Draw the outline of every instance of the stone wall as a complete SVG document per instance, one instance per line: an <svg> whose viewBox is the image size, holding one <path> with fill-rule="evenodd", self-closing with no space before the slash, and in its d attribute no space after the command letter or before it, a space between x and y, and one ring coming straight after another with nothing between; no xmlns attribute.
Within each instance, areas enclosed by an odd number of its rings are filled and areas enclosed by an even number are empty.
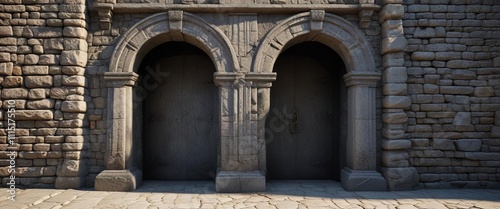
<svg viewBox="0 0 500 209"><path fill-rule="evenodd" d="M410 164L418 170L421 186L427 188L500 187L500 96L500 20L500 2L491 0L478 1L450 0L405 0L405 14L403 19L404 33L408 43L404 57L408 75L408 94L411 98L412 106L405 111L408 117L406 128L406 134L413 146L409 152Z"/></svg>
<svg viewBox="0 0 500 209"><path fill-rule="evenodd" d="M500 84L500 2L492 0L475 1L455 0L386 0L375 2L382 7L372 15L367 28L360 30L371 45L377 71L383 74L377 93L377 168L389 182L389 190L411 189L417 181L424 188L473 187L500 187ZM84 0L0 0L0 92L3 109L0 113L2 124L0 131L0 176L5 187L8 179L9 151L17 151L16 176L19 185L34 187L78 188L84 186L92 187L97 175L105 169L105 157L109 125L106 121L108 89L103 78L117 43L130 27L152 14L112 14L110 29L103 29L103 18L95 11L87 11ZM252 38L255 46L278 23L295 14L257 14L258 34ZM8 100L15 100L17 146L8 146L5 111ZM195 13L200 17L219 27L227 37L231 37L231 16L226 13ZM148 94L140 85L134 88L133 102L141 102ZM244 70L250 70L250 62L245 59L256 55L254 48L250 55L238 55ZM340 15L357 27L359 23L359 15ZM166 3L162 0L144 1L124 0L117 3ZM313 3L357 3L357 1L309 1ZM134 136L137 143L133 148L140 153L140 136ZM282 3L306 3L290 0ZM262 3L281 3L274 0ZM184 1L174 3L194 3Z"/></svg>
<svg viewBox="0 0 500 209"><path fill-rule="evenodd" d="M87 36L85 16L85 1L73 0L58 1L50 0L35 1L27 0L1 0L0 5L0 68L1 100L3 104L3 109L0 115L4 128L7 124L5 111L9 99L15 101L16 138L14 147L7 144L7 129L0 129L0 177L2 177L2 185L6 185L10 175L8 171L9 160L7 154L11 151L16 151L16 181L18 185L40 187L75 188L84 186L83 177L87 175L86 162L86 151L89 147L88 130L86 98L88 94L86 90L85 68L87 61Z"/></svg>

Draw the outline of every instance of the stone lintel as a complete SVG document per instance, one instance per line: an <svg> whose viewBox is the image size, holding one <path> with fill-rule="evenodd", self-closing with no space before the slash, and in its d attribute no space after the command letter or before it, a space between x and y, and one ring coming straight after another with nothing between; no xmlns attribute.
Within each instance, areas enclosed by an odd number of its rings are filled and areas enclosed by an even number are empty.
<svg viewBox="0 0 500 209"><path fill-rule="evenodd" d="M216 182L216 192L226 193L249 192L262 192L266 190L266 183L265 176L258 171L237 172L229 171L221 171L217 173Z"/></svg>
<svg viewBox="0 0 500 209"><path fill-rule="evenodd" d="M336 14L359 14L359 12L364 10L379 11L381 6L373 3L366 3L349 5L347 4L173 4L151 3L147 4L127 3L116 3L113 8L113 13L139 14L156 13L174 10L182 10L186 12L197 13L281 13L281 14L285 13L289 14L294 13L307 12L311 10L323 10L326 12ZM89 9L94 11L99 8L95 6L90 6Z"/></svg>
<svg viewBox="0 0 500 209"><path fill-rule="evenodd" d="M105 72L104 75L104 79L107 83L107 87L116 88L127 86L135 86L136 82L137 81L139 76L134 72Z"/></svg>
<svg viewBox="0 0 500 209"><path fill-rule="evenodd" d="M136 189L142 182L142 171L135 168L127 170L105 170L98 174L95 180L95 191L132 191Z"/></svg>
<svg viewBox="0 0 500 209"><path fill-rule="evenodd" d="M381 78L381 73L377 72L367 71L358 72L356 71L352 71L344 75L344 80L346 84L347 88L348 87L356 85L363 85L371 87L375 87L377 84L378 80L382 79Z"/></svg>
<svg viewBox="0 0 500 209"><path fill-rule="evenodd" d="M348 191L387 191L387 183L385 179L381 174L374 170L353 170L349 168L344 168L341 173L341 183L344 189Z"/></svg>

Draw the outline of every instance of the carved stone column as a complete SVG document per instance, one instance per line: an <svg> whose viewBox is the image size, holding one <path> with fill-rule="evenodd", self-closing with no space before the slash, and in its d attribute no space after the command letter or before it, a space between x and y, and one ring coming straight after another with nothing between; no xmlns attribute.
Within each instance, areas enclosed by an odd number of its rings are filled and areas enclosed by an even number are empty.
<svg viewBox="0 0 500 209"><path fill-rule="evenodd" d="M270 109L270 89L272 85L272 82L276 80L276 73L247 73L245 79L252 82L252 121L256 121L257 126L256 131L258 146L258 168L261 173L265 175L267 171L266 166L266 140L265 135L266 127L265 122Z"/></svg>
<svg viewBox="0 0 500 209"><path fill-rule="evenodd" d="M342 185L345 189L350 191L369 190L387 190L386 181L382 175L376 171L376 115L375 94L377 81L380 79L380 73L372 72L354 72L347 73L344 77L348 90L348 134L346 150L346 161L347 167L342 170L341 175L341 181Z"/></svg>
<svg viewBox="0 0 500 209"><path fill-rule="evenodd" d="M95 189L99 191L133 191L142 182L142 172L134 167L127 167L127 161L131 151L127 149L133 141L132 137L133 125L132 114L132 88L135 84L138 77L137 73L129 72L108 72L104 74L104 78L107 82L108 89L107 130L107 135L105 159L105 170L100 173L96 178L95 183Z"/></svg>
<svg viewBox="0 0 500 209"><path fill-rule="evenodd" d="M257 134L258 124L257 115L257 98L258 92L252 80L246 80L244 73L214 73L215 84L219 87L220 115L221 128L220 131L221 140L220 157L220 168L217 174L216 181L216 192L256 192L265 190L265 177L259 170L259 146Z"/></svg>

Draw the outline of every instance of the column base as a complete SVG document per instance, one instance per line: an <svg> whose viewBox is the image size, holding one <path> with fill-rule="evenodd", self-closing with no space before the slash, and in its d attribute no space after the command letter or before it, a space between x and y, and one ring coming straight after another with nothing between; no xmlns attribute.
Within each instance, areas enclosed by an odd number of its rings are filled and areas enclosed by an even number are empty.
<svg viewBox="0 0 500 209"><path fill-rule="evenodd" d="M138 169L131 169L129 170L105 170L98 174L95 181L95 191L132 191L136 189L142 182L142 171Z"/></svg>
<svg viewBox="0 0 500 209"><path fill-rule="evenodd" d="M344 189L348 191L387 191L387 183L384 177L379 173L373 170L353 170L349 168L344 168L341 173L341 183Z"/></svg>
<svg viewBox="0 0 500 209"><path fill-rule="evenodd" d="M262 192L266 190L266 183L265 176L258 171L242 172L220 171L216 177L216 192L226 193L253 192Z"/></svg>

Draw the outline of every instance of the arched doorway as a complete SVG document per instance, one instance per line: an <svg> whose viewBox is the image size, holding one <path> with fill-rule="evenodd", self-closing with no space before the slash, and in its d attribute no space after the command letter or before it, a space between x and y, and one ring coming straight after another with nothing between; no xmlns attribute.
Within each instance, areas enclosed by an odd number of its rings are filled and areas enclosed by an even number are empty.
<svg viewBox="0 0 500 209"><path fill-rule="evenodd" d="M267 179L331 179L340 180L340 167L342 155L340 147L345 144L345 128L340 128L342 112L345 112L345 106L341 102L345 102L345 87L342 76L346 73L343 61L332 49L318 42L304 42L293 46L281 53L274 65L274 70L277 74L277 79L271 88L270 112L267 118L267 147Z"/></svg>
<svg viewBox="0 0 500 209"><path fill-rule="evenodd" d="M143 180L206 180L211 179L215 176L217 155L216 124L216 107L217 89L213 82L213 75L215 68L209 57L197 47L184 42L168 42L152 49L146 56L141 65L139 73L143 79L140 80L147 93L143 103L143 130L142 143L143 161Z"/></svg>

